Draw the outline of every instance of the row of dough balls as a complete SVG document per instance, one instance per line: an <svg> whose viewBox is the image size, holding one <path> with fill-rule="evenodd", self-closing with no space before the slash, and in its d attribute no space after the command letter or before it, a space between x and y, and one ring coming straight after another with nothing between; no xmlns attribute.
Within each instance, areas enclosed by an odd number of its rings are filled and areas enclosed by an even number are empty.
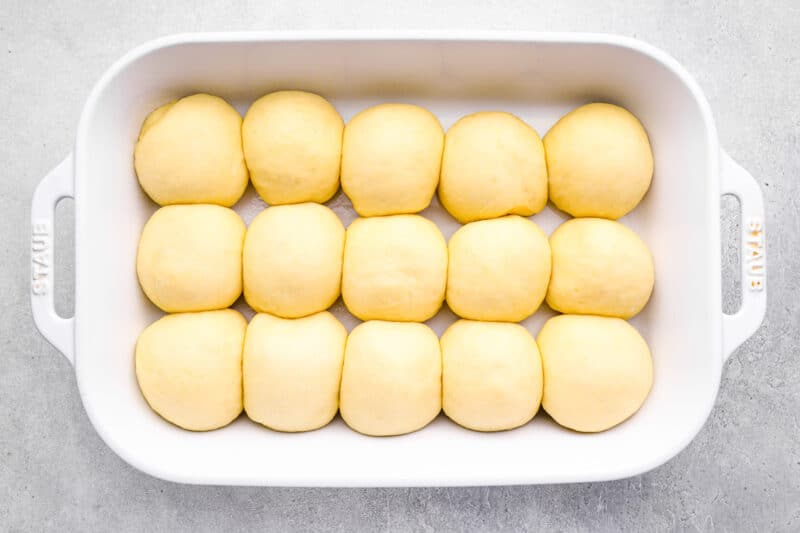
<svg viewBox="0 0 800 533"><path fill-rule="evenodd" d="M238 311L225 310L167 315L144 330L136 345L135 364L138 383L148 404L165 419L185 429L201 431L224 427L245 411L251 420L278 431L295 432L317 429L329 423L339 410L349 427L366 435L383 436L403 434L423 428L442 411L460 426L480 431L496 431L517 428L532 419L541 406L560 425L582 432L603 431L627 419L641 407L652 385L652 362L648 346L635 329L622 319L579 315L560 315L548 320L535 340L520 324L459 320L449 327L440 340L430 328L420 323L370 321L360 324L350 334L328 311L297 319L285 319L258 313L249 325Z"/></svg>
<svg viewBox="0 0 800 533"><path fill-rule="evenodd" d="M639 120L623 108L602 102L585 105L563 116L541 140L536 131L516 116L503 112L480 112L460 118L445 134L437 118L425 108L408 104L381 104L356 114L346 126L335 108L320 95L299 91L280 91L263 96L251 105L244 118L222 98L197 93L153 110L142 126L134 155L135 169L143 189L158 204L210 203L231 207L243 195L250 177L257 192L270 206L309 202L324 203L332 197L341 185L359 216L374 216L416 213L427 207L437 189L442 206L461 223L512 215L531 216L544 208L549 197L556 207L574 216L619 219L639 203L649 187L653 172L653 159L648 137Z"/></svg>
<svg viewBox="0 0 800 533"><path fill-rule="evenodd" d="M248 229L234 210L214 205L174 205L160 208L144 226L138 249L137 271L141 286L149 299L166 312L194 312L230 307L243 292L247 303L256 311L293 319L328 309L341 294L346 307L358 319L425 322L436 314L445 300L456 315L474 320L519 322L534 313L545 298L550 307L560 312L631 318L648 302L654 283L653 260L647 247L635 233L618 222L602 219L572 219L561 225L549 238L533 221L516 215L468 223L455 232L447 243L435 223L419 215L399 215L356 219L346 230L334 212L322 205L311 203L269 207L255 218Z"/></svg>

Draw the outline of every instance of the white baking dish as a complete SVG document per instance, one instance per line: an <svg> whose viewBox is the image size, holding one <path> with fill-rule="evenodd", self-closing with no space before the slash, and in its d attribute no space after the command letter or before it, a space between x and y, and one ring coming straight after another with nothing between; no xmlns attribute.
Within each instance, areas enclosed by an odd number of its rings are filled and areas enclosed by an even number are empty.
<svg viewBox="0 0 800 533"><path fill-rule="evenodd" d="M110 68L93 89L81 117L74 153L42 180L33 197L33 249L32 304L37 328L74 364L83 405L99 434L123 459L151 475L182 482L207 484L361 486L518 484L606 480L634 475L655 467L677 454L700 430L714 403L724 361L761 323L765 310L762 196L754 179L721 151L708 104L689 74L662 51L632 39L606 35L552 34L416 33L269 33L180 35L153 41L130 52ZM322 430L301 434L278 434L242 419L219 432L189 433L166 423L148 409L135 383L132 354L136 336L160 315L141 293L134 270L138 232L154 208L139 188L132 167L132 148L144 116L155 107L178 96L200 91L222 95L243 110L257 96L282 87L316 91L330 98L346 119L366 106L389 99L418 103L434 110L446 128L463 113L495 108L516 113L543 133L566 110L590 100L606 100L625 106L641 119L652 140L656 164L653 186L642 205L624 220L652 247L658 279L651 303L633 322L648 340L654 356L655 380L652 392L639 414L611 431L590 436L560 429L543 414L520 430L486 435L462 429L441 417L422 431L401 437L369 438L348 430L339 419ZM62 197L74 197L76 218L76 285L74 318L58 318L52 305L52 225L54 204ZM721 312L719 197L729 192L741 200L745 259L742 263L743 307L735 316ZM427 212L449 236L457 225L435 204ZM248 221L263 205L250 192L238 207ZM533 218L550 232L563 217L550 208ZM331 203L347 223L354 217L347 199L340 194ZM439 333L454 318L444 311L432 324ZM535 334L548 312L544 310L526 322Z"/></svg>

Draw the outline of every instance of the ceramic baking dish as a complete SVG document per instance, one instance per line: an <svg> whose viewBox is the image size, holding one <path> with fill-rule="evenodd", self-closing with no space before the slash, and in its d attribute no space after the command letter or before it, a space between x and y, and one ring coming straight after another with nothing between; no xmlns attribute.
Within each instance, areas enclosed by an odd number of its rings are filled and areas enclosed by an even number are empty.
<svg viewBox="0 0 800 533"><path fill-rule="evenodd" d="M674 59L641 41L611 35L510 33L312 33L183 34L152 41L128 53L108 70L93 89L81 117L73 154L44 178L34 194L32 210L32 301L34 318L42 334L74 364L81 397L91 421L105 442L128 463L155 476L185 483L248 485L363 486L524 484L607 480L639 474L672 458L698 433L714 404L724 361L761 324L766 304L762 193L753 178L721 151L709 107L696 83ZM655 382L644 407L630 420L603 434L581 434L560 429L543 413L518 431L485 434L464 430L442 417L421 431L401 437L369 438L349 430L339 419L320 431L298 434L274 433L242 418L223 430L191 434L163 421L148 408L137 387L133 370L133 346L140 331L161 314L141 293L135 274L135 256L139 231L155 207L140 190L133 169L131 152L144 116L160 104L199 90L223 96L244 112L252 99L283 87L315 91L330 99L346 119L369 105L386 101L414 102L430 108L447 128L462 114L494 108L516 113L543 134L560 115L584 102L599 100L621 104L640 118L651 137L656 167L652 188L641 205L622 221L638 232L653 250L657 276L655 292L646 310L632 321L653 348ZM54 205L64 196L75 199L75 317L59 318L53 308L52 246ZM725 193L739 197L742 219L742 309L732 316L721 313L720 199ZM435 203L426 212L449 236L458 225ZM533 218L549 233L565 218L550 207ZM250 191L237 207L247 221L264 206ZM354 216L348 200L340 193L329 203L347 224ZM454 318L445 310L430 323L439 334ZM535 334L549 312L543 309L525 323ZM356 322L337 304L335 311L351 328Z"/></svg>

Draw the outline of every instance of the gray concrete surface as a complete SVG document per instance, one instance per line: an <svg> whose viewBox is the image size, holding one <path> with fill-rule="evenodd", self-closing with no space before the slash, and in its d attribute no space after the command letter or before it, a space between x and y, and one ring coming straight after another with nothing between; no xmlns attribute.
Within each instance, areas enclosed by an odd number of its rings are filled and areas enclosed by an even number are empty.
<svg viewBox="0 0 800 533"><path fill-rule="evenodd" d="M402 2L181 2L142 1L120 2L3 0L0 4L0 418L0 530L114 531L377 530L553 530L800 531L800 288L800 225L797 218L800 199L800 5L795 0L720 2L655 1L467 2L406 0ZM539 487L350 490L229 488L180 486L150 478L122 462L100 441L83 412L71 367L36 331L31 320L28 291L29 205L34 185L71 149L79 113L92 85L113 60L137 44L157 36L182 31L303 28L470 28L615 32L644 39L670 52L694 74L711 102L723 146L760 180L766 199L770 284L768 316L761 330L734 355L724 369L718 402L707 424L690 446L667 465L637 478L609 483ZM59 213L59 305L69 312L71 305L71 205ZM725 307L734 308L732 246L724 246ZM724 235L733 235L736 222L729 209L723 218Z"/></svg>

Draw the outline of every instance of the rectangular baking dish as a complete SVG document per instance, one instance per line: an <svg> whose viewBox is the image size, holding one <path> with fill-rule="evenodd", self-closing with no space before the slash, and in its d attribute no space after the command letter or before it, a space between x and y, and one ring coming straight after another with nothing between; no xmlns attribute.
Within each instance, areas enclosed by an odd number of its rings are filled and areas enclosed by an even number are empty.
<svg viewBox="0 0 800 533"><path fill-rule="evenodd" d="M32 307L37 327L74 365L81 397L94 427L109 446L130 464L155 476L184 483L246 485L385 486L526 484L608 480L635 475L660 465L678 453L698 433L714 404L724 361L761 323L766 307L763 200L757 182L720 149L710 109L697 84L672 57L640 41L611 35L514 33L332 33L231 33L179 35L152 41L128 53L105 73L92 91L81 117L74 152L40 182L32 206ZM139 189L132 165L132 149L144 116L163 102L194 92L209 92L226 98L242 111L259 95L286 87L318 92L330 99L346 119L367 106L386 101L412 102L431 108L446 129L462 114L495 108L517 114L543 134L564 112L586 101L608 101L627 107L645 124L654 149L656 169L652 187L641 206L622 221L642 235L654 254L657 282L651 303L634 321L653 351L655 382L648 401L632 419L605 433L586 435L563 430L542 414L520 430L490 434L467 431L441 417L424 430L396 438L369 438L351 431L338 419L322 430L300 434L280 434L241 419L225 429L207 433L190 433L167 424L149 409L138 390L133 370L133 346L142 329L161 315L140 292L134 268L139 231L155 207ZM53 308L52 246L54 206L61 197L75 198L75 317L59 318ZM732 316L721 313L720 198L725 193L739 197L742 217L742 309ZM458 225L435 203L426 212L449 236ZM251 190L237 207L247 221L264 206ZM533 219L550 233L564 217L549 207ZM340 193L329 203L347 224L355 217L347 199ZM439 334L454 317L445 310L430 323ZM543 309L524 324L535 334L549 312ZM350 328L356 323L338 304L335 310Z"/></svg>

